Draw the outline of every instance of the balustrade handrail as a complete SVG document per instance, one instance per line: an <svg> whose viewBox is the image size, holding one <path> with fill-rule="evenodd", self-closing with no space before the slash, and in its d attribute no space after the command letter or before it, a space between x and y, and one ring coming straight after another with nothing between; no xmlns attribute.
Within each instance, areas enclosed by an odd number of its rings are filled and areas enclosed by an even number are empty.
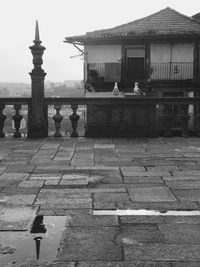
<svg viewBox="0 0 200 267"><path fill-rule="evenodd" d="M59 104L62 105L93 105L97 104L101 105L120 105L118 104L125 105L130 105L134 104L138 105L143 104L187 104L199 103L200 105L200 97L152 97L146 96L142 97L138 96L130 97L123 97L125 96L119 97L106 97L100 96L102 97L72 97L50 98L45 98L45 100L46 104L51 105Z"/></svg>
<svg viewBox="0 0 200 267"><path fill-rule="evenodd" d="M1 96L0 101L1 106L2 104L7 105L14 105L18 104L23 105L29 105L31 102L31 97L25 97L27 98L19 97L2 97Z"/></svg>
<svg viewBox="0 0 200 267"><path fill-rule="evenodd" d="M64 117L60 114L60 110L63 105L70 105L72 109L72 113L69 117L71 121L73 130L71 136L74 137L78 136L77 130L77 126L80 116L76 112L79 106L88 106L93 105L117 107L131 107L138 106L155 105L166 106L166 114L163 114L163 118L169 123L169 117L172 122L173 114L170 113L171 111L167 109L167 105L171 106L176 105L174 106L184 107L185 113L181 113L181 119L178 117L181 121L188 120L189 116L187 114L185 106L194 105L200 105L200 97L165 97L143 96L131 96L127 97L122 93L118 96L112 96L112 94L105 96L101 96L103 95L97 97L93 94L77 97L48 97L43 99L45 106L53 105L57 113L52 117L55 123L56 133L53 135L56 137L61 137L60 129L61 123ZM4 126L4 122L6 118L3 112L6 105L13 105L14 107L15 113L12 117L14 121L15 129L14 137L21 137L20 128L20 123L23 117L20 113L21 105L28 105L28 121L30 120L31 98L5 97L7 98L0 98L0 137L4 137L5 135L3 131ZM186 122L184 127L184 133L186 133ZM28 124L28 131L31 131L31 129Z"/></svg>

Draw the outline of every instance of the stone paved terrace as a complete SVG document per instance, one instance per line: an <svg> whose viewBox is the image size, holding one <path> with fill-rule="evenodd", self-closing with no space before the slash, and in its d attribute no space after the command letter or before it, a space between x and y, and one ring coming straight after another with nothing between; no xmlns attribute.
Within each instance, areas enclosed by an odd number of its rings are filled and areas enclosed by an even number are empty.
<svg viewBox="0 0 200 267"><path fill-rule="evenodd" d="M60 248L54 262L41 263L41 261L21 262L1 266L22 266L101 267L195 267L200 266L200 216L143 216L92 215L94 210L117 210L136 209L159 210L163 212L170 210L200 210L200 139L192 138L121 139L52 138L35 140L21 139L6 139L0 139L0 263L8 249L4 244L5 235L17 231L29 231L36 215L51 216L66 216L65 228L59 243Z"/></svg>

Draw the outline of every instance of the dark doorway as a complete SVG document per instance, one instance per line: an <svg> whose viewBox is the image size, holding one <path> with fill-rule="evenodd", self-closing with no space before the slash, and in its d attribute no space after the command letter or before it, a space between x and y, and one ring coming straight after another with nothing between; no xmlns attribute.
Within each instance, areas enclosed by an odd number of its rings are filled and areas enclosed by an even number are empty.
<svg viewBox="0 0 200 267"><path fill-rule="evenodd" d="M132 81L144 80L145 78L145 49L143 48L138 48L134 49L127 49L126 52L126 77L127 81Z"/></svg>

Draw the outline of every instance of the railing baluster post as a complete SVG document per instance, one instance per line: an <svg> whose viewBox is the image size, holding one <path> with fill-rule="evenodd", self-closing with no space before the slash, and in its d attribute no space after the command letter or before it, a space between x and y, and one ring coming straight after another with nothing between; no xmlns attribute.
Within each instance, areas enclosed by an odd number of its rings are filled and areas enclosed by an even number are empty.
<svg viewBox="0 0 200 267"><path fill-rule="evenodd" d="M53 118L55 125L56 131L54 135L54 137L62 137L62 135L60 131L61 123L63 119L63 117L60 113L60 109L62 108L62 105L54 105L55 111L56 109L56 113L53 117Z"/></svg>
<svg viewBox="0 0 200 267"><path fill-rule="evenodd" d="M78 108L78 105L74 104L72 106L71 104L71 109L72 107L73 112L69 117L71 121L73 131L71 135L71 137L78 137L77 129L78 121L80 117L76 112Z"/></svg>
<svg viewBox="0 0 200 267"><path fill-rule="evenodd" d="M48 137L48 125L47 106L45 102L44 95L44 81L46 73L44 71L41 66L42 66L43 62L42 57L45 49L46 48L41 45L41 41L39 35L39 31L38 24L36 21L36 25L34 45L30 47L33 57L33 61L34 67L31 73L30 74L32 83L31 88L32 94L31 101L31 105L29 109L28 130L28 138L41 138Z"/></svg>
<svg viewBox="0 0 200 267"><path fill-rule="evenodd" d="M14 105L15 113L16 114L12 116L13 121L14 121L15 132L13 136L15 138L19 138L21 137L21 133L19 132L21 120L22 120L23 116L19 114L20 108L21 110L21 105Z"/></svg>
<svg viewBox="0 0 200 267"><path fill-rule="evenodd" d="M4 126L4 122L6 118L6 116L7 115L3 114L3 111L5 107L6 106L1 104L0 107L0 138L4 138L5 137L5 133L3 131Z"/></svg>

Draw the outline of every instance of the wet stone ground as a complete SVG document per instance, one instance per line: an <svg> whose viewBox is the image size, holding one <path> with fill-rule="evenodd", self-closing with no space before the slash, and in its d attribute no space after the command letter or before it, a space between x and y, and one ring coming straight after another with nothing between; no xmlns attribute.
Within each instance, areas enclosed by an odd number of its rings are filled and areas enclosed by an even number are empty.
<svg viewBox="0 0 200 267"><path fill-rule="evenodd" d="M161 216L165 211L200 211L200 140L196 138L186 138L124 139L49 138L38 140L28 140L0 139L0 266L32 266L109 267L200 267L200 215L173 215ZM104 215L94 215L94 211L125 210L139 210L141 209L161 211L160 215Z"/></svg>

